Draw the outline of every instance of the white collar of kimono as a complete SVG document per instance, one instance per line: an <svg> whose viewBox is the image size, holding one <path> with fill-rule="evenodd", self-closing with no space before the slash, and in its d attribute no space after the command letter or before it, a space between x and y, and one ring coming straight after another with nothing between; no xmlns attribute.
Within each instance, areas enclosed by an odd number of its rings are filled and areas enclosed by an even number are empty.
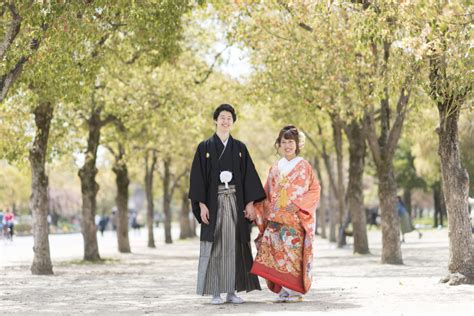
<svg viewBox="0 0 474 316"><path fill-rule="evenodd" d="M224 148L226 147L230 137L229 133L227 136L228 136L226 140L224 142L221 137L216 133L215 136L217 136L217 139L219 139L219 141L223 144Z"/></svg>
<svg viewBox="0 0 474 316"><path fill-rule="evenodd" d="M278 167L280 174L280 175L285 176L294 169L294 167L304 158L300 157L296 157L290 160L288 160L284 157L278 161Z"/></svg>
<svg viewBox="0 0 474 316"><path fill-rule="evenodd" d="M223 142L223 144L225 148L228 142L229 138L228 138L224 141L221 140L222 144Z"/></svg>
<svg viewBox="0 0 474 316"><path fill-rule="evenodd" d="M228 138L224 141L221 140L222 144L223 144L224 148L221 153L219 157L219 161L223 155L225 150L226 150L226 148L229 138Z"/></svg>

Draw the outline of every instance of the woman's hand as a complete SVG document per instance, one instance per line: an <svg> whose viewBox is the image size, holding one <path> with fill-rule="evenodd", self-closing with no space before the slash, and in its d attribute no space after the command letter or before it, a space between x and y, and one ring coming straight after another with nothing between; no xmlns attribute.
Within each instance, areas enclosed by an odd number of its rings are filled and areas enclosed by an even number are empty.
<svg viewBox="0 0 474 316"><path fill-rule="evenodd" d="M254 221L256 218L256 213L253 204L253 202L249 202L246 206L244 211L245 217L246 218L250 220L250 221Z"/></svg>
<svg viewBox="0 0 474 316"><path fill-rule="evenodd" d="M203 223L208 224L209 224L209 210L205 204L203 203L199 203L201 212L201 219Z"/></svg>
<svg viewBox="0 0 474 316"><path fill-rule="evenodd" d="M286 211L293 213L297 212L299 209L295 204L291 203L288 206L287 204Z"/></svg>

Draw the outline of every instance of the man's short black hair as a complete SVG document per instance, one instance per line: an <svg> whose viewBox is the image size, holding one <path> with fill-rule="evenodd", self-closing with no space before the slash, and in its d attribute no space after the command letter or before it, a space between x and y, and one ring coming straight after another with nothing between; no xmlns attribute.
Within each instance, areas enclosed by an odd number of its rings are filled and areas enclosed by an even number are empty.
<svg viewBox="0 0 474 316"><path fill-rule="evenodd" d="M229 104L220 104L215 110L213 116L213 118L216 122L220 113L224 111L230 112L232 115L234 123L235 122L237 118L235 111L235 109Z"/></svg>

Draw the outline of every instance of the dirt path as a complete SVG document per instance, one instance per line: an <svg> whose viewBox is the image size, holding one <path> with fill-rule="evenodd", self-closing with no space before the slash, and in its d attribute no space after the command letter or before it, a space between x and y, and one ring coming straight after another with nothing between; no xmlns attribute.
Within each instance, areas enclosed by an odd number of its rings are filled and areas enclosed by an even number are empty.
<svg viewBox="0 0 474 316"><path fill-rule="evenodd" d="M402 248L405 266L379 265L381 232L375 231L368 232L372 255L364 256L353 256L350 248L336 249L325 240L317 238L313 287L303 303L289 304L272 303L274 295L265 288L262 280L263 291L242 294L246 304L213 306L209 304L209 298L195 295L197 262L199 247L199 240L178 241L171 245L165 245L161 238L163 234L161 229L157 231L158 249L146 249L145 231L140 236L131 234L132 254L124 255L116 253L114 236L110 233L99 239L102 256L111 259L104 264L77 264L82 252L82 240L79 235L51 236L55 276L32 276L29 271L31 237L18 238L13 244L0 243L0 291L0 314L43 315L99 314L104 315L181 314L288 314L295 315L325 312L324 314L353 315L474 315L474 286L465 285L453 287L437 282L445 274L449 252L447 230L425 231L422 239L418 240L416 234L408 234Z"/></svg>

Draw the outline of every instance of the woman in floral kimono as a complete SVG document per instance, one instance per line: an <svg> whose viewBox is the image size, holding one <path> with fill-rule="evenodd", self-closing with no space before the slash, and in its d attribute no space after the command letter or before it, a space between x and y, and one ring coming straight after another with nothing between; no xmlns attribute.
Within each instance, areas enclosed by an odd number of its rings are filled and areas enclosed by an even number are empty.
<svg viewBox="0 0 474 316"><path fill-rule="evenodd" d="M258 252L250 273L266 278L269 289L279 295L276 301L285 302L299 302L303 300L302 295L308 292L311 286L312 254L312 247L315 225L315 211L320 195L320 186L310 164L302 158L297 156L300 150L300 134L294 125L283 127L275 143L275 147L284 157L275 163L271 168L265 186L266 199L256 204L254 217L260 233L255 241Z"/></svg>

